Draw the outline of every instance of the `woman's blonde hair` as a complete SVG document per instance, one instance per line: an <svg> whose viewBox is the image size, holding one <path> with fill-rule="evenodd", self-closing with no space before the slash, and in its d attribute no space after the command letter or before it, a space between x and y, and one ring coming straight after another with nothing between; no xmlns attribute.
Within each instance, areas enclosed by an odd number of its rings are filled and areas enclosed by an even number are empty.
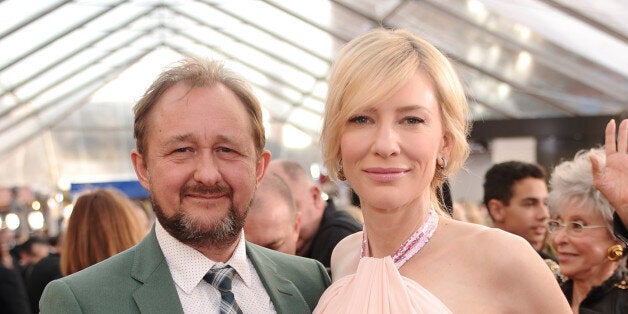
<svg viewBox="0 0 628 314"><path fill-rule="evenodd" d="M130 200L119 191L111 189L97 189L81 195L77 199L69 219L67 229L64 235L62 246L60 263L61 271L64 276L77 272L129 248L139 242L143 237L145 233L138 220Z"/></svg>
<svg viewBox="0 0 628 314"><path fill-rule="evenodd" d="M340 140L345 128L346 122L355 112L384 100L397 90L418 70L424 71L432 81L440 108L444 131L452 141L451 150L446 167L441 175L435 175L431 183L433 198L435 200L436 189L441 187L446 176L457 172L463 165L469 154L468 135L470 131L470 125L467 119L469 111L466 97L457 74L448 60L440 51L428 42L406 30L380 29L372 30L348 43L341 51L332 68L321 136L321 141L324 163L332 178L337 178L340 149Z"/></svg>

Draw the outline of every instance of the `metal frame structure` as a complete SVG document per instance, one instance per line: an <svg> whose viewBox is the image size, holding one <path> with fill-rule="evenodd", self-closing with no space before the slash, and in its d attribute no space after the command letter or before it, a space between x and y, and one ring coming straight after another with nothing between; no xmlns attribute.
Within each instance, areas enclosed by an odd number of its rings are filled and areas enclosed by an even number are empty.
<svg viewBox="0 0 628 314"><path fill-rule="evenodd" d="M130 173L129 163L111 168L96 166L100 161L93 158L94 151L112 149L93 145L79 134L97 124L104 140L114 135L116 142L130 143L119 147L121 155L132 142L130 108L136 98L107 100L102 91L143 63L158 70L175 61L155 58L164 54L173 58L191 55L223 59L247 78L262 100L271 130L268 141L277 155L290 154L317 160L319 149L317 143L326 89L326 78L336 53L347 41L373 27L407 28L433 43L451 58L465 85L475 124L485 121L506 121L514 125L539 119L583 119L617 115L628 109L628 10L628 3L620 0L589 1L579 0L314 0L305 2L286 0L47 0L36 1L6 0L0 2L0 155L0 186L56 182L63 177L74 179L85 173ZM299 132L312 143L298 152L282 147L284 132ZM113 117L130 116L109 121L77 117L96 110L111 108ZM293 131L276 131L276 125L291 127ZM148 84L154 77L134 78ZM39 172L39 177L27 171L31 168ZM42 162L46 167L28 167Z"/></svg>

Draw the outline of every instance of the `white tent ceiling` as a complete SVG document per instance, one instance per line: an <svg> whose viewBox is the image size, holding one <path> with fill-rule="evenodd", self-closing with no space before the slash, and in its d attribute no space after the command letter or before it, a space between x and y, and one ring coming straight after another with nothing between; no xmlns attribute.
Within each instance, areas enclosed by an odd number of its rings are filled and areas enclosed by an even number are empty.
<svg viewBox="0 0 628 314"><path fill-rule="evenodd" d="M128 152L133 148L131 107L161 70L187 55L218 58L247 78L264 104L269 147L275 155L301 159L305 164L319 160L318 138L326 88L326 79L333 57L343 44L367 30L378 26L407 28L432 42L453 59L463 81L472 107L473 120L494 120L614 115L628 108L628 1L622 0L313 0L304 1L284 0L74 0L0 0L0 186L26 185L54 188L59 182L77 182L133 178Z"/></svg>

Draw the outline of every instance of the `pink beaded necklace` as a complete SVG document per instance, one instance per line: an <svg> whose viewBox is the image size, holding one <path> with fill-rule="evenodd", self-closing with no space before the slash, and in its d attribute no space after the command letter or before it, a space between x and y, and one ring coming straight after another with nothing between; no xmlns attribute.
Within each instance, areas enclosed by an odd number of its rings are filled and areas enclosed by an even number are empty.
<svg viewBox="0 0 628 314"><path fill-rule="evenodd" d="M434 208L432 207L425 222L390 256L398 269L421 249L430 239L438 226L439 217ZM367 238L366 233L366 229L364 229L361 250L361 257L365 257L369 255Z"/></svg>

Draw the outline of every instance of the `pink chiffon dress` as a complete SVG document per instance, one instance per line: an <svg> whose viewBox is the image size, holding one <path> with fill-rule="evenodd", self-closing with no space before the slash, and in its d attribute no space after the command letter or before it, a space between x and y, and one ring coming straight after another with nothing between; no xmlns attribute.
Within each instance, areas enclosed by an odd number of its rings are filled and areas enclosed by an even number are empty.
<svg viewBox="0 0 628 314"><path fill-rule="evenodd" d="M356 273L341 278L332 284L324 293L313 313L345 313L376 314L399 313L452 313L441 301L418 283L401 275L398 270L402 265L414 255L426 244L438 225L438 213L432 208L423 225L417 229L393 255L382 258L369 257L366 229L363 233L363 239L361 251L361 256Z"/></svg>

